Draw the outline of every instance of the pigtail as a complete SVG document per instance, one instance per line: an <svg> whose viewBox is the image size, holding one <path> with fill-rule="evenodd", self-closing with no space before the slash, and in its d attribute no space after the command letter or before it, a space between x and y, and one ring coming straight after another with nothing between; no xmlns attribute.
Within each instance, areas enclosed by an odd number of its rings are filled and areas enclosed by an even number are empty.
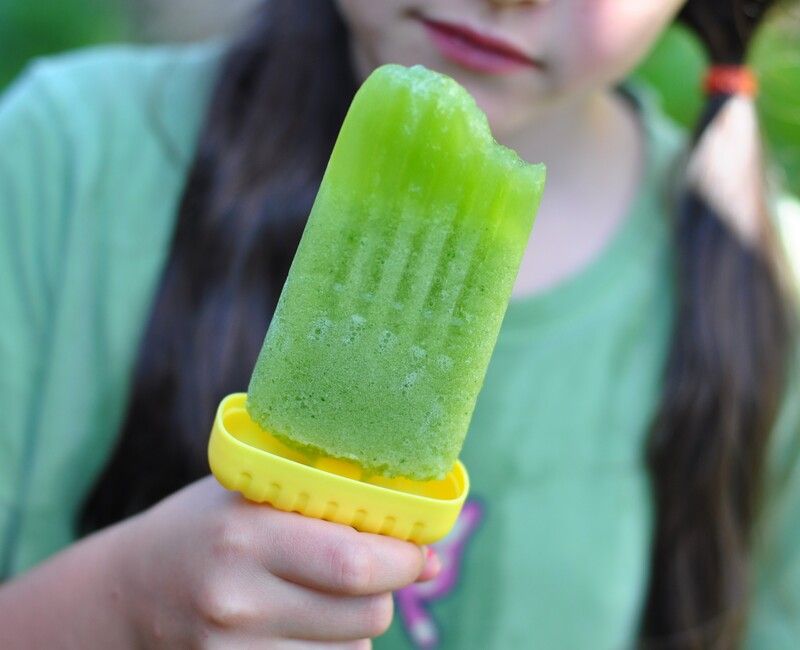
<svg viewBox="0 0 800 650"><path fill-rule="evenodd" d="M85 534L136 514L208 472L207 429L221 397L246 385L337 135L357 84L350 64L347 34L333 0L271 0L260 3L246 32L229 46L220 66L179 207L170 253L139 351L128 408L117 445L106 468L83 506L78 529Z"/></svg>
<svg viewBox="0 0 800 650"><path fill-rule="evenodd" d="M705 42L713 63L707 81L708 103L695 131L674 226L677 295L676 316L660 402L647 450L656 508L656 523L649 590L643 621L643 646L657 648L735 648L741 644L750 593L749 559L759 504L766 448L783 390L792 331L789 301L782 281L779 249L767 206L760 141L753 96L756 83L743 63L748 42L770 2L688 0L681 17Z"/></svg>

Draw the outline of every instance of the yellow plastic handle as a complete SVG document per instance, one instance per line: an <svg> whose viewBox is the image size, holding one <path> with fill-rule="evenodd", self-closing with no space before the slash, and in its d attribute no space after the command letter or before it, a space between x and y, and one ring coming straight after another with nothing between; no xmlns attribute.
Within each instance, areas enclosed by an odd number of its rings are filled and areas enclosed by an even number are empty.
<svg viewBox="0 0 800 650"><path fill-rule="evenodd" d="M253 421L245 409L246 393L235 393L223 399L217 411L209 443L208 455L212 473L225 488L240 492L251 501L270 504L276 508L352 526L359 531L388 535L419 544L428 544L443 538L454 526L469 491L469 479L465 468L459 460L444 479L425 482L414 481L402 478L390 479L378 476L363 477L357 464L337 459L312 457L287 446Z"/></svg>

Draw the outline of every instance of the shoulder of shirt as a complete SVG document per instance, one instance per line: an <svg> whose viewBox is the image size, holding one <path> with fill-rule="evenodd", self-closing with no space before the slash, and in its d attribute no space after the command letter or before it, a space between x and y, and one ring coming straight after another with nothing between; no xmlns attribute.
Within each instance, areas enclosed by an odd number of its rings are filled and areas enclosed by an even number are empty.
<svg viewBox="0 0 800 650"><path fill-rule="evenodd" d="M800 199L786 192L779 192L772 200L772 210L775 220L780 240L783 245L784 252L794 286L798 288L798 295L800 295Z"/></svg>
<svg viewBox="0 0 800 650"><path fill-rule="evenodd" d="M177 68L188 70L213 65L223 52L223 44L218 40L203 43L167 45L143 45L117 44L90 47L58 55L34 59L28 66L27 75L55 92L60 89L77 88L94 92L105 90L115 94L129 90L150 81L164 71Z"/></svg>
<svg viewBox="0 0 800 650"><path fill-rule="evenodd" d="M645 82L633 79L625 81L622 91L631 98L639 109L646 129L651 139L655 139L657 144L667 149L672 153L676 153L684 149L687 143L688 137L687 129L671 118L664 110L658 93Z"/></svg>
<svg viewBox="0 0 800 650"><path fill-rule="evenodd" d="M688 141L689 134L687 129L667 115L664 111L657 93L645 83L640 81L626 81L622 91L632 98L640 110L645 127L652 142L666 153L665 159L674 163L675 157L685 151ZM770 209L777 226L780 238L784 243L789 260L800 288L800 198L788 192L780 185L773 185L770 189Z"/></svg>
<svg viewBox="0 0 800 650"><path fill-rule="evenodd" d="M155 123L164 134L186 130L186 123L198 123L201 116L189 114L201 111L225 48L222 40L186 45L110 45L87 48L64 54L33 60L14 86L18 91L30 93L33 102L46 103L47 113L57 122L68 140L74 138L82 144L94 137L101 139L123 132L132 135L140 131L144 134L151 132ZM164 143L166 148L184 150L189 142Z"/></svg>
<svg viewBox="0 0 800 650"><path fill-rule="evenodd" d="M655 190L665 197L672 193L674 186L676 165L686 149L688 137L687 129L675 121L664 111L658 94L645 82L629 78L621 87L622 94L630 100L637 109L648 147L649 178Z"/></svg>

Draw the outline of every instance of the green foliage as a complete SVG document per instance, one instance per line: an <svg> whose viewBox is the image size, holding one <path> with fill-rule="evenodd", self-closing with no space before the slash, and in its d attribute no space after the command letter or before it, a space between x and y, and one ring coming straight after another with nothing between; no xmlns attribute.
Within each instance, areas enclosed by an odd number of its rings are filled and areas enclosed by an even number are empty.
<svg viewBox="0 0 800 650"><path fill-rule="evenodd" d="M761 85L758 104L763 128L773 156L785 172L785 183L796 194L800 195L800 30L796 24L786 23L775 23L767 26L755 41L751 61L758 73Z"/></svg>
<svg viewBox="0 0 800 650"><path fill-rule="evenodd" d="M758 107L765 136L771 157L784 173L784 184L794 193L800 195L800 27L796 18L786 12L768 21L757 36L753 44L750 61L757 73L761 86L758 98ZM704 104L701 90L702 78L707 66L707 58L700 43L687 29L676 24L666 32L636 72L634 78L644 81L656 92L666 113L678 122L691 128Z"/></svg>
<svg viewBox="0 0 800 650"><path fill-rule="evenodd" d="M659 96L665 112L678 122L688 127L696 121L703 104L701 89L702 78L707 66L707 57L702 46L694 35L687 29L680 25L674 25L665 32L644 62L639 67L634 74L634 78L643 81L653 88Z"/></svg>
<svg viewBox="0 0 800 650"><path fill-rule="evenodd" d="M121 0L1 0L0 5L0 89L16 76L31 58L96 43L126 39L129 34L127 19Z"/></svg>

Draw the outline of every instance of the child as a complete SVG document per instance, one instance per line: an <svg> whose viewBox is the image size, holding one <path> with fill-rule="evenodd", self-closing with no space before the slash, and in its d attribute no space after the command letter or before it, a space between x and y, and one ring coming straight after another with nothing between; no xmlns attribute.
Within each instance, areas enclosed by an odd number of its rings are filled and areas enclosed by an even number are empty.
<svg viewBox="0 0 800 650"><path fill-rule="evenodd" d="M794 392L793 304L763 183L753 105L754 81L743 64L747 43L770 2L722 0L432 0L271 0L239 41L223 45L99 50L38 64L9 91L0 108L0 402L3 419L0 483L0 575L17 576L0 590L1 647L91 647L367 647L374 636L378 647L530 648L786 648L800 638L800 491L797 456L800 403ZM244 388L345 111L358 83L376 66L390 61L430 66L461 81L488 114L495 136L528 160L548 164L548 187L464 450L477 498L439 555L402 542L244 502L206 477L205 446L214 408L223 395ZM711 59L706 110L689 147L642 90L618 85L677 14L703 39Z"/></svg>

